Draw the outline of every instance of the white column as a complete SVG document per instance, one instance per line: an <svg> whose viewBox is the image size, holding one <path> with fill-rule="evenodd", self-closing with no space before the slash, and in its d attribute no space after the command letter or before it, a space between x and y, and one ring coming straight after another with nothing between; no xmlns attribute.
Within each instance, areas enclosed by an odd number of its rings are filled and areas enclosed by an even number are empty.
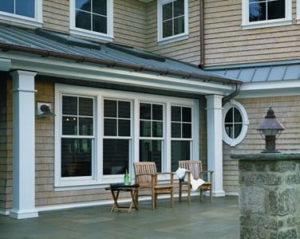
<svg viewBox="0 0 300 239"><path fill-rule="evenodd" d="M210 95L206 96L207 102L207 144L208 170L214 170L213 183L213 196L225 196L225 193L223 189L223 161L222 138L222 100L223 96L217 95Z"/></svg>
<svg viewBox="0 0 300 239"><path fill-rule="evenodd" d="M13 83L13 207L10 213L11 217L19 219L37 217L38 213L35 207L35 97L34 80L36 73L24 71L12 71Z"/></svg>

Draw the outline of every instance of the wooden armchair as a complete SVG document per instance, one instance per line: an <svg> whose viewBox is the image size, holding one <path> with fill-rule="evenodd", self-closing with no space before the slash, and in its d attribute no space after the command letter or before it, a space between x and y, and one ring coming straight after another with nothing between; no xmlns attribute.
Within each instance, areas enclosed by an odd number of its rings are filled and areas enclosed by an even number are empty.
<svg viewBox="0 0 300 239"><path fill-rule="evenodd" d="M150 190L150 195L152 198L152 209L156 208L157 204L157 195L162 194L170 194L170 199L171 207L173 207L173 193L174 189L173 182L174 173L160 173L158 174L157 171L155 162L140 162L138 163L134 163L135 177L135 182L139 185L141 190L146 189ZM159 182L158 181L158 176L162 174L166 174L170 175L170 177L169 181Z"/></svg>
<svg viewBox="0 0 300 239"><path fill-rule="evenodd" d="M182 197L182 193L183 185L186 185L188 197L188 201L190 204L191 200L191 190L190 175L192 175L194 179L198 179L200 178L206 181L206 182L199 187L200 193L200 198L202 201L203 197L203 192L208 191L210 192L210 201L212 198L212 181L213 171L203 171L202 166L202 162L198 160L187 160L183 161L179 161L179 167L187 169L186 175L185 176L187 180L186 181L182 180L179 180L179 201L181 201Z"/></svg>

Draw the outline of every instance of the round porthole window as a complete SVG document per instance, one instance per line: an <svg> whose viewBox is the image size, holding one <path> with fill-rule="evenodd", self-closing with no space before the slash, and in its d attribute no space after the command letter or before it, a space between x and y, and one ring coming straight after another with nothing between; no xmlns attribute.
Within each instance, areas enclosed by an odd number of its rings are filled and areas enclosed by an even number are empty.
<svg viewBox="0 0 300 239"><path fill-rule="evenodd" d="M245 109L241 104L233 100L226 104L225 105L223 111L223 141L231 146L235 146L241 142L245 137L247 133L249 123L247 113Z"/></svg>

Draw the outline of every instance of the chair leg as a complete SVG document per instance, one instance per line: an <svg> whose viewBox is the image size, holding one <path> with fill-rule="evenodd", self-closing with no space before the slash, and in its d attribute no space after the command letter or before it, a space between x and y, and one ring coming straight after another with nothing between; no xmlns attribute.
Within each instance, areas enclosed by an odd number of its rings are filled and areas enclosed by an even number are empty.
<svg viewBox="0 0 300 239"><path fill-rule="evenodd" d="M171 193L170 197L172 198L170 198L171 202L171 207L175 206L174 205L173 191L172 189Z"/></svg>
<svg viewBox="0 0 300 239"><path fill-rule="evenodd" d="M179 202L183 201L182 200L182 182L183 181L179 180Z"/></svg>
<svg viewBox="0 0 300 239"><path fill-rule="evenodd" d="M190 206L191 200L191 187L192 186L188 185L188 202Z"/></svg>
<svg viewBox="0 0 300 239"><path fill-rule="evenodd" d="M156 205L156 194L154 193L152 193L152 209L155 209Z"/></svg>
<svg viewBox="0 0 300 239"><path fill-rule="evenodd" d="M203 198L203 191L204 190L200 189L200 199L202 202Z"/></svg>
<svg viewBox="0 0 300 239"><path fill-rule="evenodd" d="M210 201L212 201L212 187L210 190Z"/></svg>

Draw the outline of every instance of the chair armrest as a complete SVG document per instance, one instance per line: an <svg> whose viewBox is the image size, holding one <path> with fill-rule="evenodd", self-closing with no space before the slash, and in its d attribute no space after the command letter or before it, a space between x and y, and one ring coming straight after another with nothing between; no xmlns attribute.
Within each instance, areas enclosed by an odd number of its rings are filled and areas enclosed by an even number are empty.
<svg viewBox="0 0 300 239"><path fill-rule="evenodd" d="M205 174L206 174L208 178L207 179L208 182L212 183L212 176L214 172L215 171L209 170L205 170L207 171L202 171L200 174L200 175L202 179Z"/></svg>
<svg viewBox="0 0 300 239"><path fill-rule="evenodd" d="M162 173L158 173L158 175L170 175L170 180L171 184L173 184L174 178L175 173L173 172L160 172Z"/></svg>

